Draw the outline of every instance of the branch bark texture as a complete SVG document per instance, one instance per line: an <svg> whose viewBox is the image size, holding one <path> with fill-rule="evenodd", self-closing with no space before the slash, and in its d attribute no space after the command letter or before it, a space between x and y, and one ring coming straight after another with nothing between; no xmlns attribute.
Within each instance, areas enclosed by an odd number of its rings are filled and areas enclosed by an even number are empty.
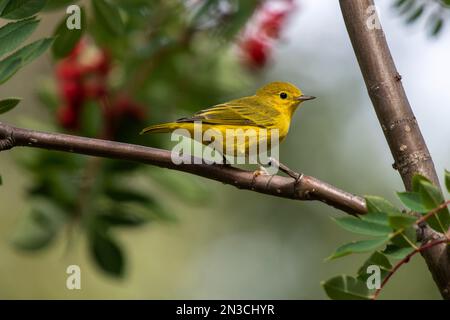
<svg viewBox="0 0 450 320"><path fill-rule="evenodd" d="M411 191L412 185L412 178L414 174L418 173L428 178L439 187L438 179L433 162L408 100L401 81L401 77L396 68L383 31L377 16L373 0L340 0L340 4L345 23L371 99L376 113L395 162L393 166L399 171L406 189ZM432 247L422 253L437 285L444 299L450 299L450 260L447 249L447 245L444 243L440 245ZM444 237L429 228L425 228L423 240L424 243Z"/></svg>
<svg viewBox="0 0 450 320"><path fill-rule="evenodd" d="M234 186L240 189L246 189L261 193L298 200L317 200L353 215L367 213L366 204L364 199L337 188L310 176L302 175L296 180L289 177L260 175L255 177L253 172L218 164L193 164L173 164L170 151L148 147L111 141L54 133L49 133L19 128L14 127L0 122L0 151L10 149L14 147L23 146L76 153L80 154L139 162L189 173L193 174Z"/></svg>

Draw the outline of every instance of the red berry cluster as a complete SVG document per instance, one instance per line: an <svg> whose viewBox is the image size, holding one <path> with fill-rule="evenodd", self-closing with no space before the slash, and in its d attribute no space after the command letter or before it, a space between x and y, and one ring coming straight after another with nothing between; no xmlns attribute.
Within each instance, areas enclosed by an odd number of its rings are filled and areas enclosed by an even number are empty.
<svg viewBox="0 0 450 320"><path fill-rule="evenodd" d="M56 75L63 104L58 110L57 116L59 124L64 128L70 130L76 130L80 128L81 115L86 102L91 101L98 101L101 107L106 123L105 129L109 134L120 119L127 117L142 120L145 118L145 111L143 107L135 103L128 97L122 94L113 96L110 91L107 80L111 70L111 60L107 52L92 46L88 45L86 41L82 39L68 56L59 62L56 68Z"/></svg>
<svg viewBox="0 0 450 320"><path fill-rule="evenodd" d="M273 46L276 40L280 38L281 32L288 16L292 12L295 7L295 0L265 0L262 3L248 23L238 44L243 56L245 64L250 67L258 69L264 67L270 57Z"/></svg>

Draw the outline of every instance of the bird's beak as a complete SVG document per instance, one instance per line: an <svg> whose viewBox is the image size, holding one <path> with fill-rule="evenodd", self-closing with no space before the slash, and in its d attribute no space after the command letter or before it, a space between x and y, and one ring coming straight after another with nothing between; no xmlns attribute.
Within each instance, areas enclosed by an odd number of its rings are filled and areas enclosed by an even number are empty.
<svg viewBox="0 0 450 320"><path fill-rule="evenodd" d="M303 101L312 100L316 98L317 97L305 95L302 95L298 97L297 96L296 100L303 102Z"/></svg>

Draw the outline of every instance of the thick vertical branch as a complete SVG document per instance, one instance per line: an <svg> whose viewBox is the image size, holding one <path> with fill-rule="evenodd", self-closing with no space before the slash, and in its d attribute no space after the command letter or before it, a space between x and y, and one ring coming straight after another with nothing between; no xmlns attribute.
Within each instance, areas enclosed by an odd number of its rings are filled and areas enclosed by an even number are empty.
<svg viewBox="0 0 450 320"><path fill-rule="evenodd" d="M411 191L412 178L414 174L419 173L425 176L439 186L437 175L429 152L402 85L401 77L397 71L382 29L377 17L373 0L340 0L341 9L348 32L366 84L368 92L394 159L394 168L398 170L403 180L406 189ZM450 259L447 253L446 244L430 248L422 253L437 285L444 299L450 299ZM427 242L434 238L438 238L441 236L426 227L423 241Z"/></svg>

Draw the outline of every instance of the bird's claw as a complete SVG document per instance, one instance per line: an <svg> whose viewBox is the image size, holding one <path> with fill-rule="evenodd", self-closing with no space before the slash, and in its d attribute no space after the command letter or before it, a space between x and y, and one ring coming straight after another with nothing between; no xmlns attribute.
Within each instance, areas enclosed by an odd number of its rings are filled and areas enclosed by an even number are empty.
<svg viewBox="0 0 450 320"><path fill-rule="evenodd" d="M255 178L261 175L266 176L270 175L266 168L262 167L264 166L259 166L261 167L257 170L253 172L253 177Z"/></svg>

